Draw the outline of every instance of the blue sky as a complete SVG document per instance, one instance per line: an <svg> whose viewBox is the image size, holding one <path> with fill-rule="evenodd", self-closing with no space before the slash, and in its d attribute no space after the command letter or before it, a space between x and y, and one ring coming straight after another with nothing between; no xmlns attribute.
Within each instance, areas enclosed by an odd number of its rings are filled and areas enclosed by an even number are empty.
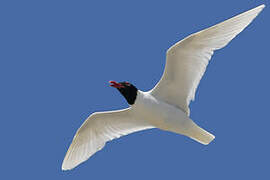
<svg viewBox="0 0 270 180"><path fill-rule="evenodd" d="M72 179L156 179L256 179L269 179L269 100L270 85L269 80L269 37L270 17L269 2L256 0L200 1L191 0L187 1L90 1L33 1L13 1L0 1L0 84L0 100L1 118L0 134L2 138L0 151L1 155L1 179ZM92 112L124 108L128 105L118 91L108 86L108 80L128 81L145 91L151 89L158 81L162 74L165 63L165 51L173 44L188 35L217 23L266 2L266 7L253 23L225 48L216 52L199 86L196 96L196 101L191 103L191 119L217 137L210 145L205 146L183 136L155 129L129 135L108 143L106 147L74 170L65 172L61 172L61 163L76 130Z"/></svg>

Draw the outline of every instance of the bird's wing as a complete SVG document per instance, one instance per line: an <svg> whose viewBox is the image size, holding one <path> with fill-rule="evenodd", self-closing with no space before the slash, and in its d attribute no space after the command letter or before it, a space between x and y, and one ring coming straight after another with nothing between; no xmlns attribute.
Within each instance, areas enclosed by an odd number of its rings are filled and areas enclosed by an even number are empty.
<svg viewBox="0 0 270 180"><path fill-rule="evenodd" d="M193 34L180 41L168 49L167 53L165 70L161 79L158 83L152 90L152 95L169 103L177 106L183 110L189 115L189 104L191 100L194 100L196 89L205 71L209 61L215 50L222 48L225 46L248 25L249 25L265 6L264 4L257 7L218 24L206 29Z"/></svg>
<svg viewBox="0 0 270 180"><path fill-rule="evenodd" d="M75 167L86 160L95 153L103 148L106 142L127 134L146 129L153 128L145 122L140 119L136 119L131 109L127 108L122 110L115 111L99 112L94 113L88 117L76 133L70 146L67 152L62 165L62 170L69 170Z"/></svg>

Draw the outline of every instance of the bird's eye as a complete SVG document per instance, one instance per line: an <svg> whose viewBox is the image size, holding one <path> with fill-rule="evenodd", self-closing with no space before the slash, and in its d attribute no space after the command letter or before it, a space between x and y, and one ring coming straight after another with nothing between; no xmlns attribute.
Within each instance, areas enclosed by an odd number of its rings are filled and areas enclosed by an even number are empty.
<svg viewBox="0 0 270 180"><path fill-rule="evenodd" d="M125 85L130 86L130 83L126 82L125 81Z"/></svg>

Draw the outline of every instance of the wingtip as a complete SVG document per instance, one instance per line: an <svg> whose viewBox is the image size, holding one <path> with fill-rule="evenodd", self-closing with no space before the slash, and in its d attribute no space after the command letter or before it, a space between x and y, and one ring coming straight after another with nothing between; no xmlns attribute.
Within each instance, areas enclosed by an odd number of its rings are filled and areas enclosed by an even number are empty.
<svg viewBox="0 0 270 180"><path fill-rule="evenodd" d="M263 4L258 7L265 8L266 5L264 4Z"/></svg>
<svg viewBox="0 0 270 180"><path fill-rule="evenodd" d="M61 169L63 170L61 171L65 171L73 169L75 167L71 167L69 163L67 163L67 155L66 155L62 163Z"/></svg>
<svg viewBox="0 0 270 180"><path fill-rule="evenodd" d="M62 171L68 171L72 169L68 169L62 168Z"/></svg>
<svg viewBox="0 0 270 180"><path fill-rule="evenodd" d="M65 171L69 170L69 169L65 167L64 162L63 161L61 168L62 171Z"/></svg>
<svg viewBox="0 0 270 180"><path fill-rule="evenodd" d="M73 169L73 168L68 167L64 165L64 162L61 167L62 172L63 171L67 171Z"/></svg>
<svg viewBox="0 0 270 180"><path fill-rule="evenodd" d="M253 9L259 9L261 11L265 8L265 4L262 4L258 6Z"/></svg>
<svg viewBox="0 0 270 180"><path fill-rule="evenodd" d="M67 160L66 157L64 159L61 167L62 171L66 171L74 169L78 164L81 164L79 163L74 163L76 164L72 163L72 161Z"/></svg>

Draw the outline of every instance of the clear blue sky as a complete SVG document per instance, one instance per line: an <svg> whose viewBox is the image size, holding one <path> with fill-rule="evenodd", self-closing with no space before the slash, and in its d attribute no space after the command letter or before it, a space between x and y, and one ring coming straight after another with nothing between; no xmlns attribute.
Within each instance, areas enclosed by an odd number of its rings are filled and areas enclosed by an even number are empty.
<svg viewBox="0 0 270 180"><path fill-rule="evenodd" d="M0 2L0 102L1 168L0 179L56 179L60 180L101 179L134 180L143 179L165 180L176 179L220 179L269 179L269 156L270 120L269 116L270 68L269 50L270 2L257 0L199 1L195 0L153 1L68 1L5 0ZM165 63L165 51L173 44L189 34L210 26L266 2L266 7L253 23L225 48L216 52L212 59L198 89L195 102L191 103L191 118L201 126L215 135L216 139L210 145L205 146L183 136L155 129L129 135L108 143L106 147L74 170L65 172L61 172L61 163L76 130L92 112L124 108L128 105L118 91L108 86L108 80L129 81L142 90L149 90L156 84L162 74Z"/></svg>

